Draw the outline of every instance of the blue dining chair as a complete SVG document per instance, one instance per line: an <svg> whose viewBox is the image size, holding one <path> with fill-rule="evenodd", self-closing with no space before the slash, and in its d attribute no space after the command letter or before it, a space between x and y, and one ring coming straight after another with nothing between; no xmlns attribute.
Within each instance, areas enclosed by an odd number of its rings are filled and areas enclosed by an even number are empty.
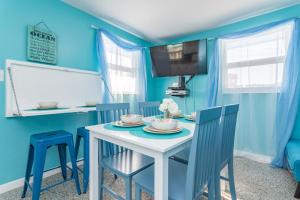
<svg viewBox="0 0 300 200"><path fill-rule="evenodd" d="M156 116L156 115L160 115L162 113L159 110L160 103L159 101L155 101L153 102L139 102L139 113L145 117Z"/></svg>
<svg viewBox="0 0 300 200"><path fill-rule="evenodd" d="M234 105L228 105L224 107L223 106L222 115L222 138L221 142L220 161L220 165L219 169L217 169L219 174L220 174L223 168L227 165L228 167L228 178L218 175L217 176L226 181L229 181L230 191L232 200L236 200L237 199L236 195L234 179L233 161L234 155L234 143L236 124L237 120L237 116L239 108L239 107L238 103ZM215 180L216 186L216 195L220 195L221 194L220 183L220 179Z"/></svg>
<svg viewBox="0 0 300 200"><path fill-rule="evenodd" d="M153 158L148 157L133 151L120 146L115 145L111 143L105 141L101 141L102 147L103 157L101 161L101 167L98 172L101 173L100 188L100 199L102 199L103 191L107 192L117 199L125 199L113 191L107 186L104 185L104 169L107 169L118 176L124 179L125 183L126 200L132 200L132 177L136 174L150 166L154 163ZM129 103L114 103L112 104L101 104L97 105L97 109L98 123L102 124L120 120L121 115L129 113Z"/></svg>
<svg viewBox="0 0 300 200"><path fill-rule="evenodd" d="M220 120L222 108L219 107L209 109L200 111L197 112L196 121L196 125L192 139L191 150L189 157L189 161L188 165L173 160L169 160L169 176L168 174L169 182L169 199L177 200L190 200L199 199L204 193L205 188L208 187L208 198L214 200L219 200L220 197L215 196L214 188L215 186L214 182L216 173L216 167L218 164L217 153L219 152L220 132ZM153 195L154 189L154 167L152 166L136 174L133 178L136 184L136 200L141 200L141 191L143 190Z"/></svg>

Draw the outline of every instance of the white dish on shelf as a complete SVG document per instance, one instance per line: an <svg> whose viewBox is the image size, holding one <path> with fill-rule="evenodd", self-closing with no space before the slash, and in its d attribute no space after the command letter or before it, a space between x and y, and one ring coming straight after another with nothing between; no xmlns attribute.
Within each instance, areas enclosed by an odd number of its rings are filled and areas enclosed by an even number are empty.
<svg viewBox="0 0 300 200"><path fill-rule="evenodd" d="M85 106L91 107L95 107L99 102L95 101L86 101L85 104Z"/></svg>
<svg viewBox="0 0 300 200"><path fill-rule="evenodd" d="M128 114L126 115L121 115L121 117L120 117L122 122L129 124L134 123L132 124L137 123L143 122L142 121L142 117L143 117L142 115L134 114Z"/></svg>
<svg viewBox="0 0 300 200"><path fill-rule="evenodd" d="M58 102L54 101L44 101L42 102L38 102L38 109L53 109L58 107Z"/></svg>
<svg viewBox="0 0 300 200"><path fill-rule="evenodd" d="M159 130L173 130L177 128L177 124L178 124L177 120L171 119L161 119L157 118L155 119L151 122L151 126L156 129Z"/></svg>

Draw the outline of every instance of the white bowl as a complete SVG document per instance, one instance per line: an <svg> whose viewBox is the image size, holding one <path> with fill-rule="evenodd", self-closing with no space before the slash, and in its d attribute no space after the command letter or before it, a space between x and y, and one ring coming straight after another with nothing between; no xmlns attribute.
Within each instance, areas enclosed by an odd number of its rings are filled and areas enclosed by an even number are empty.
<svg viewBox="0 0 300 200"><path fill-rule="evenodd" d="M42 102L38 102L39 108L45 108L43 109L52 108L57 108L58 102L54 101L44 101Z"/></svg>
<svg viewBox="0 0 300 200"><path fill-rule="evenodd" d="M93 107L91 106L95 106L99 103L96 101L87 101L85 102L86 106Z"/></svg>
<svg viewBox="0 0 300 200"><path fill-rule="evenodd" d="M163 130L172 130L177 128L177 121L172 119L154 119L151 124L152 127L156 129Z"/></svg>
<svg viewBox="0 0 300 200"><path fill-rule="evenodd" d="M121 121L125 123L137 123L142 122L142 115L132 114L128 114L126 115L122 115L121 117Z"/></svg>

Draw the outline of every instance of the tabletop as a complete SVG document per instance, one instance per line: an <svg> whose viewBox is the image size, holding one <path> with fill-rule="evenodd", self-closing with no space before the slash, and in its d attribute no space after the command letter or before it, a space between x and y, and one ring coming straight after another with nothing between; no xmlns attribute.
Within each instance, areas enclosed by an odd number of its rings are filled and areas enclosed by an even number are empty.
<svg viewBox="0 0 300 200"><path fill-rule="evenodd" d="M125 131L109 130L104 128L105 124L91 126L87 126L86 129L87 129L92 133L94 137L105 140L105 138L109 140L111 140L116 139L124 142L129 143L160 152L166 152L188 141L192 138L195 126L195 124L194 123L179 121L178 123L178 127L187 128L190 132L191 133L185 136L171 139L153 139L138 137L134 135L132 135L129 131ZM149 122L154 118L152 117L148 117L143 119L145 120L143 121Z"/></svg>

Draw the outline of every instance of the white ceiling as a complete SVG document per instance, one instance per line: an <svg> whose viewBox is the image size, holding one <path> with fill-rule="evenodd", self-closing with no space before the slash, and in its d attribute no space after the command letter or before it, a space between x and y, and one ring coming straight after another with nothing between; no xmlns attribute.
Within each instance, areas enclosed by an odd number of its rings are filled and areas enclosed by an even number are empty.
<svg viewBox="0 0 300 200"><path fill-rule="evenodd" d="M65 0L63 1L81 10L93 15L143 38L154 41L164 40L217 27L264 13L299 3L299 0Z"/></svg>

